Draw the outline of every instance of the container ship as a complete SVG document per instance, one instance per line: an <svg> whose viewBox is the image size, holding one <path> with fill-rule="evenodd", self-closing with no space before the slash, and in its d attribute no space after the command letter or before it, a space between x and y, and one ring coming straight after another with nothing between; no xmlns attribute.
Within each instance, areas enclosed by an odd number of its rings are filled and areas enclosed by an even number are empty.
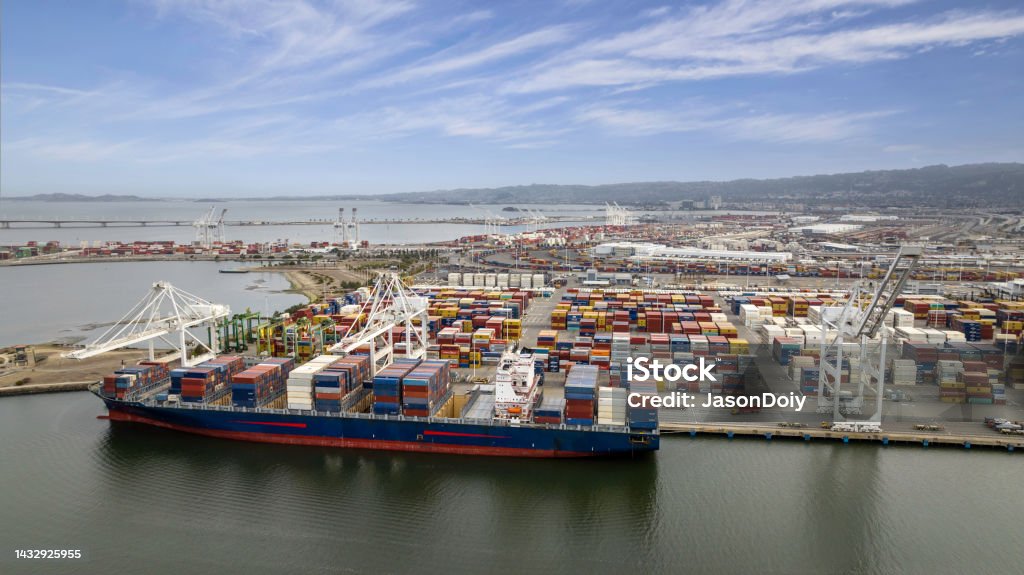
<svg viewBox="0 0 1024 575"><path fill-rule="evenodd" d="M598 371L590 366L577 366L567 376L564 397L543 397L543 368L529 352L510 350L501 356L493 382L475 385L464 394L453 394L448 360L395 359L371 375L371 358L364 355L320 355L297 367L291 358L250 358L239 356L220 356L191 368L171 369L155 361L119 370L90 389L105 402L111 421L150 425L209 437L282 444L477 455L548 458L634 456L659 449L656 411L626 406L626 388L597 387ZM657 392L637 387L640 394Z"/></svg>

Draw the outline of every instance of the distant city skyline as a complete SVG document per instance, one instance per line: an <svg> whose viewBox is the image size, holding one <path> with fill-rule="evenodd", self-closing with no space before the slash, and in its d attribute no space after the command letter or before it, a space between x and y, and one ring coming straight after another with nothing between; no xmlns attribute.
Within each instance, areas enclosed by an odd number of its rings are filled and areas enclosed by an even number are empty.
<svg viewBox="0 0 1024 575"><path fill-rule="evenodd" d="M44 193L125 194L162 197L365 194L526 185L766 178L951 164L1023 161L1024 8L1019 1L823 0L709 0L685 3L565 1L503 3L327 0L142 0L51 4L18 0L4 2L0 44L0 191L5 197Z"/></svg>

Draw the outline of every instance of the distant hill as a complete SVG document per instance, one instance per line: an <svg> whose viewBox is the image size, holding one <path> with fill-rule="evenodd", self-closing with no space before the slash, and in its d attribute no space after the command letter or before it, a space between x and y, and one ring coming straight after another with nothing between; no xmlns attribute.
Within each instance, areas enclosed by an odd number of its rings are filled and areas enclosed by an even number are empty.
<svg viewBox="0 0 1024 575"><path fill-rule="evenodd" d="M889 170L770 179L745 179L719 182L709 181L687 182L639 182L590 186L537 184L496 188L470 189L394 194L378 197L389 201L498 204L533 203L598 203L616 201L620 204L653 204L686 200L702 200L713 195L721 195L724 201L765 201L791 199L805 204L852 203L875 207L910 207L914 206L959 207L991 205L1021 207L1024 203L1024 163L991 163L956 166L935 165L917 169Z"/></svg>
<svg viewBox="0 0 1024 575"><path fill-rule="evenodd" d="M643 182L596 185L564 185L536 184L504 187L443 190L376 195L353 194L240 198L205 198L197 201L207 202L237 200L319 200L324 201L369 200L416 203L462 204L503 204L511 206L530 203L559 204L602 204L615 201L622 205L655 205L688 200L704 200L711 196L721 196L724 202L799 202L810 206L853 205L874 208L917 206L955 208L992 206L1020 209L1024 204L1024 163L986 163L955 166L937 165L913 169L866 171L862 172L769 179L743 179L727 181L663 182ZM65 202L155 201L130 194L93 196L57 193L5 199Z"/></svg>
<svg viewBox="0 0 1024 575"><path fill-rule="evenodd" d="M80 194L51 193L47 194L38 194L31 196L22 196L8 197L4 199L15 201L32 201L55 202L119 202L142 201L159 201L158 199L141 197L133 195L115 195L107 194L96 196L92 196Z"/></svg>

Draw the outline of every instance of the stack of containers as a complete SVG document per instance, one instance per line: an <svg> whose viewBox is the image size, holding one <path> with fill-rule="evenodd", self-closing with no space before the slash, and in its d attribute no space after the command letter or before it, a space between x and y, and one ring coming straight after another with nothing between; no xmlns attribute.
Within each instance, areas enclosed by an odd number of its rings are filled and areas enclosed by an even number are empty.
<svg viewBox="0 0 1024 575"><path fill-rule="evenodd" d="M221 366L201 365L186 369L180 380L180 397L182 402L197 403L211 403L218 400L230 391L230 387L226 382L225 375L226 369Z"/></svg>
<svg viewBox="0 0 1024 575"><path fill-rule="evenodd" d="M639 407L630 406L627 402L627 420L629 427L633 429L652 430L657 429L658 423L658 416L657 409L649 406L649 402L645 404L642 399L634 401ZM652 381L631 381L629 385L629 393L645 397L652 397L657 395L657 391L656 384Z"/></svg>
<svg viewBox="0 0 1024 575"><path fill-rule="evenodd" d="M892 327L896 328L907 327L913 327L915 318L913 313L904 309L895 308L890 312L892 315Z"/></svg>
<svg viewBox="0 0 1024 575"><path fill-rule="evenodd" d="M105 396L119 399L132 400L137 398L166 384L169 377L169 373L164 365L147 362L134 366L122 368L111 375L105 376L102 381L102 391Z"/></svg>
<svg viewBox="0 0 1024 575"><path fill-rule="evenodd" d="M772 344L772 351L774 359L781 365L788 365L792 357L799 355L801 346L798 339L787 337L776 337Z"/></svg>
<svg viewBox="0 0 1024 575"><path fill-rule="evenodd" d="M621 387L621 375L625 368L630 352L630 337L629 333L619 333L617 332L612 334L611 349L610 355L611 369L610 373L615 374L615 381L611 383L613 387Z"/></svg>
<svg viewBox="0 0 1024 575"><path fill-rule="evenodd" d="M551 350L555 349L558 338L558 332L555 330L542 330L538 333L537 342L537 347Z"/></svg>
<svg viewBox="0 0 1024 575"><path fill-rule="evenodd" d="M730 340L730 353L742 355L750 354L749 348L749 344L747 340L739 338L735 338Z"/></svg>
<svg viewBox="0 0 1024 575"><path fill-rule="evenodd" d="M377 373L373 380L373 413L381 415L397 415L401 413L402 393L402 379L419 365L419 360L401 358L397 359L393 363Z"/></svg>
<svg viewBox="0 0 1024 575"><path fill-rule="evenodd" d="M1011 385L1013 389L1018 390L1024 389L1024 356L1018 356L1011 359L1006 371L1006 380L1007 384Z"/></svg>
<svg viewBox="0 0 1024 575"><path fill-rule="evenodd" d="M982 339L982 325L979 321L969 320L960 320L961 331L965 334L965 338L967 342L980 342Z"/></svg>
<svg viewBox="0 0 1024 575"><path fill-rule="evenodd" d="M712 357L730 353L730 347L729 340L725 337L720 335L718 336L707 336L708 344L708 353Z"/></svg>
<svg viewBox="0 0 1024 575"><path fill-rule="evenodd" d="M997 405L1006 405L1005 384L1000 382L994 382L996 383L991 383L991 385L993 396L993 403Z"/></svg>
<svg viewBox="0 0 1024 575"><path fill-rule="evenodd" d="M701 335L689 335L690 352L696 357L706 357L710 355L710 346L708 337Z"/></svg>
<svg viewBox="0 0 1024 575"><path fill-rule="evenodd" d="M316 411L335 412L341 412L341 399L349 392L348 374L343 370L335 368L336 362L313 375L314 397L314 407Z"/></svg>
<svg viewBox="0 0 1024 575"><path fill-rule="evenodd" d="M225 355L216 357L205 362L199 365L205 367L212 366L219 369L225 381L230 381L231 377L245 369L245 362L242 356Z"/></svg>
<svg viewBox="0 0 1024 575"><path fill-rule="evenodd" d="M551 312L551 326L552 330L567 330L567 309L559 309L557 308Z"/></svg>
<svg viewBox="0 0 1024 575"><path fill-rule="evenodd" d="M961 376L964 384L968 403L973 404L993 404L993 399L992 388L988 373L988 367L984 362L976 361L964 361L963 366L964 371Z"/></svg>
<svg viewBox="0 0 1024 575"><path fill-rule="evenodd" d="M806 396L817 396L820 376L820 369L817 367L804 367L800 372L799 386L802 394Z"/></svg>
<svg viewBox="0 0 1024 575"><path fill-rule="evenodd" d="M915 361L910 359L894 359L892 362L892 383L895 385L915 385L917 382L917 365Z"/></svg>
<svg viewBox="0 0 1024 575"><path fill-rule="evenodd" d="M401 395L402 413L407 416L428 417L434 414L437 408L446 401L450 382L450 370L448 361L440 360L427 360L422 362L402 378L402 391Z"/></svg>
<svg viewBox="0 0 1024 575"><path fill-rule="evenodd" d="M600 425L609 425L624 426L626 423L626 403L628 392L627 388L617 387L598 387L598 399L597 422Z"/></svg>
<svg viewBox="0 0 1024 575"><path fill-rule="evenodd" d="M231 377L231 388L232 406L239 407L254 408L263 406L274 399L274 383L280 379L281 366L272 364L259 364L236 374Z"/></svg>
<svg viewBox="0 0 1024 575"><path fill-rule="evenodd" d="M786 335L784 328L773 324L772 325L766 324L762 326L761 331L764 335L766 343L772 343L777 337L785 337Z"/></svg>
<svg viewBox="0 0 1024 575"><path fill-rule="evenodd" d="M562 423L562 417L565 410L566 400L558 398L544 398L541 404L534 411L534 423L545 424L558 424Z"/></svg>
<svg viewBox="0 0 1024 575"><path fill-rule="evenodd" d="M741 304L740 306L739 317L746 327L756 328L762 325L763 321L761 318L760 311L755 304Z"/></svg>
<svg viewBox="0 0 1024 575"><path fill-rule="evenodd" d="M807 317L809 304L807 299L800 297L792 297L789 302L789 313L794 317Z"/></svg>
<svg viewBox="0 0 1024 575"><path fill-rule="evenodd" d="M595 403L599 371L596 366L578 365L572 367L566 376L565 387L565 398L566 402L565 415L565 422L574 425L594 425Z"/></svg>
<svg viewBox="0 0 1024 575"><path fill-rule="evenodd" d="M308 362L293 369L286 380L287 403L289 409L310 410L314 409L314 387L313 376L341 358L333 355L321 355L313 358Z"/></svg>
<svg viewBox="0 0 1024 575"><path fill-rule="evenodd" d="M801 369L814 367L817 363L817 359L815 357L807 355L798 355L791 358L788 366L788 370L790 378L797 382L800 381L801 375Z"/></svg>
<svg viewBox="0 0 1024 575"><path fill-rule="evenodd" d="M655 333L650 336L650 351L652 359L657 359L665 361L671 361L672 357L670 338L668 334Z"/></svg>

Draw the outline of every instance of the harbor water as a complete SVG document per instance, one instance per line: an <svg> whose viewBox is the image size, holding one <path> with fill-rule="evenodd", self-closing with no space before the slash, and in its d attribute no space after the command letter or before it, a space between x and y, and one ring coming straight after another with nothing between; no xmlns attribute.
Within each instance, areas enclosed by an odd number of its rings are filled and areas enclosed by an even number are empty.
<svg viewBox="0 0 1024 575"><path fill-rule="evenodd" d="M272 272L253 272L245 274L221 274L219 270L239 267L239 262L173 262L110 262L0 267L0 291L4 327L0 331L0 346L57 341L75 341L100 335L144 297L155 281L169 281L172 285L215 303L228 304L235 314L249 309L263 313L282 310L307 300L302 295L288 292L289 283L283 274Z"/></svg>
<svg viewBox="0 0 1024 575"><path fill-rule="evenodd" d="M0 399L0 461L5 462L0 484L4 505L0 507L0 572L9 573L322 573L559 573L1016 573L1021 569L1017 456L995 451L906 448L665 437L660 452L639 460L529 460L343 450L231 442L97 419L105 411L100 401L86 392ZM17 560L14 549L81 549L80 560Z"/></svg>

